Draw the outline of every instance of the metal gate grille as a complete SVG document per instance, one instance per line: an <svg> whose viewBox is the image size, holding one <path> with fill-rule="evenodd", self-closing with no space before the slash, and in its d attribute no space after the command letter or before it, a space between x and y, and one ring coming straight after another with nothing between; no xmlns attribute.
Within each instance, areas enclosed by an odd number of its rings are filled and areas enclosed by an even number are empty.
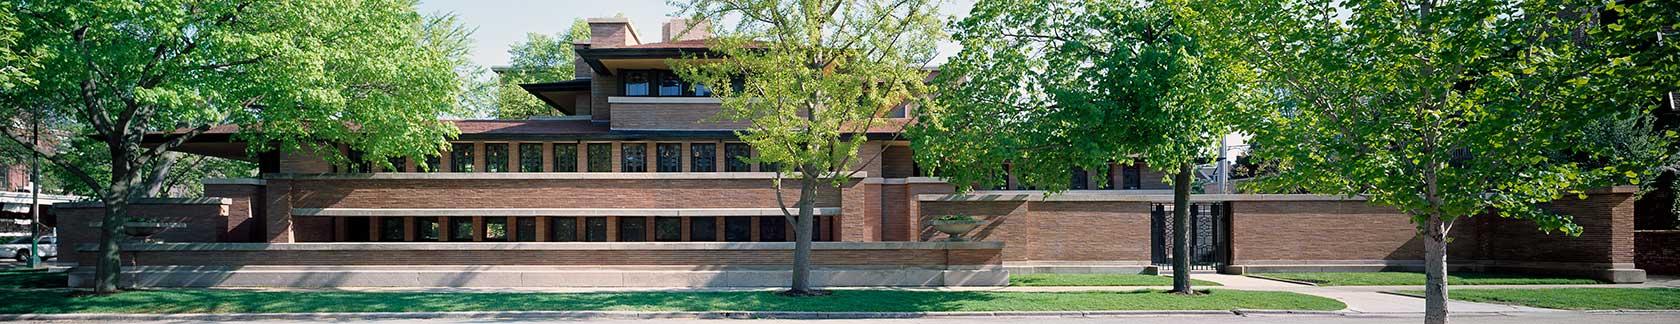
<svg viewBox="0 0 1680 324"><path fill-rule="evenodd" d="M1190 205L1189 225L1190 229L1188 242L1191 270L1216 270L1225 265L1228 251L1228 211L1225 203L1199 203ZM1171 205L1166 204L1152 204L1151 239L1152 247L1152 263L1159 267L1170 268L1173 263L1172 236L1173 230Z"/></svg>

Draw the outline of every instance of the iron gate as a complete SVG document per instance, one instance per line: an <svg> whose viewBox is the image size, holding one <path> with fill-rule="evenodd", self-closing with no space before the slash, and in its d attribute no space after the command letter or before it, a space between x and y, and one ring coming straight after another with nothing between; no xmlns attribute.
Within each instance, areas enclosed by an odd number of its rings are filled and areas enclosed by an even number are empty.
<svg viewBox="0 0 1680 324"><path fill-rule="evenodd" d="M1189 226L1191 230L1188 242L1191 270L1216 270L1225 265L1229 249L1228 234L1228 225L1229 215L1226 203L1196 203L1190 205ZM1152 204L1151 222L1152 264L1164 268L1170 268L1173 263L1173 254L1172 233L1173 229L1171 204Z"/></svg>

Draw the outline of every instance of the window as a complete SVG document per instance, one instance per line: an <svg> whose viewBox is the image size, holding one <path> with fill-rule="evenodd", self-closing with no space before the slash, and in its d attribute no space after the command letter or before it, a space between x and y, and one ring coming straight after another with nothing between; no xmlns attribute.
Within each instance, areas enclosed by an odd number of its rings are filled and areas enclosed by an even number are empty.
<svg viewBox="0 0 1680 324"><path fill-rule="evenodd" d="M705 86L701 84L696 83L691 85L691 96L702 97L710 96L712 92Z"/></svg>
<svg viewBox="0 0 1680 324"><path fill-rule="evenodd" d="M761 162L759 167L761 172L780 172L780 165L776 163L772 162Z"/></svg>
<svg viewBox="0 0 1680 324"><path fill-rule="evenodd" d="M1122 174L1124 183L1123 189L1141 189L1141 167L1134 164L1124 166Z"/></svg>
<svg viewBox="0 0 1680 324"><path fill-rule="evenodd" d="M681 144L677 143L659 143L657 146L657 172L681 172Z"/></svg>
<svg viewBox="0 0 1680 324"><path fill-rule="evenodd" d="M482 217L484 224L482 228L484 232L482 235L484 241L506 241L508 233L507 217Z"/></svg>
<svg viewBox="0 0 1680 324"><path fill-rule="evenodd" d="M667 71L661 71L658 73L659 81L658 92L660 96L682 96L687 94L683 93L687 83L674 73Z"/></svg>
<svg viewBox="0 0 1680 324"><path fill-rule="evenodd" d="M441 228L437 217L419 217L415 219L415 225L418 239L424 241L438 241L440 238L440 232Z"/></svg>
<svg viewBox="0 0 1680 324"><path fill-rule="evenodd" d="M727 159L726 168L725 172L750 172L751 165L743 159L750 157L750 145L743 143L727 143L725 146L725 155Z"/></svg>
<svg viewBox="0 0 1680 324"><path fill-rule="evenodd" d="M691 144L691 159L690 172L717 172L715 160L717 155L716 144L704 143Z"/></svg>
<svg viewBox="0 0 1680 324"><path fill-rule="evenodd" d="M624 96L649 96L650 84L651 80L650 71L624 71Z"/></svg>
<svg viewBox="0 0 1680 324"><path fill-rule="evenodd" d="M508 172L509 160L508 144L504 143L485 143L485 159L486 163L485 172L491 172L495 173L504 172Z"/></svg>
<svg viewBox="0 0 1680 324"><path fill-rule="evenodd" d="M405 222L403 217L380 217L380 241L405 241Z"/></svg>
<svg viewBox="0 0 1680 324"><path fill-rule="evenodd" d="M403 172L406 170L407 164L408 159L401 157L391 157L387 162L391 165L387 172Z"/></svg>
<svg viewBox="0 0 1680 324"><path fill-rule="evenodd" d="M577 144L567 143L557 143L553 145L555 151L553 172L577 172L578 148Z"/></svg>
<svg viewBox="0 0 1680 324"><path fill-rule="evenodd" d="M529 217L521 217L516 219L516 237L517 241L526 242L533 242L537 240L536 223L536 219Z"/></svg>
<svg viewBox="0 0 1680 324"><path fill-rule="evenodd" d="M1075 168L1071 170L1070 190L1084 190L1089 189L1089 174L1083 168Z"/></svg>
<svg viewBox="0 0 1680 324"><path fill-rule="evenodd" d="M372 164L364 159L364 153L358 150L350 149L347 154L347 158L350 164L350 167L344 169L345 172L350 173L372 173Z"/></svg>
<svg viewBox="0 0 1680 324"><path fill-rule="evenodd" d="M451 167L451 172L473 172L474 157L473 154L474 145L470 143L456 143L452 145L450 154L452 158Z"/></svg>
<svg viewBox="0 0 1680 324"><path fill-rule="evenodd" d="M588 172L612 172L611 159L611 144L607 143L591 143L587 145L587 164Z"/></svg>
<svg viewBox="0 0 1680 324"><path fill-rule="evenodd" d="M690 219L690 241L716 241L717 217L695 217Z"/></svg>
<svg viewBox="0 0 1680 324"><path fill-rule="evenodd" d="M606 217L587 217L585 220L585 237L587 242L607 242L607 221Z"/></svg>
<svg viewBox="0 0 1680 324"><path fill-rule="evenodd" d="M424 163L423 170L418 171L425 172L438 172L442 170L441 160L441 156L437 155L430 156L426 156Z"/></svg>
<svg viewBox="0 0 1680 324"><path fill-rule="evenodd" d="M655 217L655 233L654 237L655 241L681 241L681 227L682 219L677 217Z"/></svg>
<svg viewBox="0 0 1680 324"><path fill-rule="evenodd" d="M450 228L449 235L449 240L460 242L473 241L473 222L471 217L449 217L449 224Z"/></svg>
<svg viewBox="0 0 1680 324"><path fill-rule="evenodd" d="M638 242L647 241L647 217L620 217L618 224L618 242Z"/></svg>
<svg viewBox="0 0 1680 324"><path fill-rule="evenodd" d="M542 144L534 143L521 143L519 146L519 172L542 172Z"/></svg>
<svg viewBox="0 0 1680 324"><path fill-rule="evenodd" d="M621 164L622 172L646 172L646 162L645 158L646 152L646 144L640 143L626 143L621 145L621 153L622 157Z"/></svg>
<svg viewBox="0 0 1680 324"><path fill-rule="evenodd" d="M724 232L724 240L730 242L742 242L751 241L751 229L752 217L725 217Z"/></svg>
<svg viewBox="0 0 1680 324"><path fill-rule="evenodd" d="M578 241L577 228L578 230L578 218L570 217L552 217L550 220L550 241L557 242L573 242Z"/></svg>
<svg viewBox="0 0 1680 324"><path fill-rule="evenodd" d="M784 217L758 217L760 226L759 233L759 240L765 242L773 242L788 241L787 230L786 226L787 222Z"/></svg>
<svg viewBox="0 0 1680 324"><path fill-rule="evenodd" d="M345 227L346 237L341 237L339 240L349 242L367 242L374 238L370 232L372 224L370 217L341 217Z"/></svg>

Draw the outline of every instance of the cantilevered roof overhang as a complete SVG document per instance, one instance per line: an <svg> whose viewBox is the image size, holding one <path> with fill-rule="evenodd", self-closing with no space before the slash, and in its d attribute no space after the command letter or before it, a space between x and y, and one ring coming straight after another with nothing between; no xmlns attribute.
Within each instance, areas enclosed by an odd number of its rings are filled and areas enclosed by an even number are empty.
<svg viewBox="0 0 1680 324"><path fill-rule="evenodd" d="M591 79L574 79L565 81L541 83L519 84L520 87L565 115L578 115L578 97L586 98L590 96Z"/></svg>

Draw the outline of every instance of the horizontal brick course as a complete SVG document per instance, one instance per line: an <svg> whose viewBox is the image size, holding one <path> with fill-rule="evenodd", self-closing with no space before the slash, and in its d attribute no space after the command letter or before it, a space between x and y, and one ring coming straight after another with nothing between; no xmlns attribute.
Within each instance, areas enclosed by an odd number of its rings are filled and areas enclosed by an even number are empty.
<svg viewBox="0 0 1680 324"><path fill-rule="evenodd" d="M578 179L479 180L467 179L440 180L293 180L293 208L768 208L777 206L775 189L769 180L758 179L718 180L618 180ZM836 190L825 188L819 190L818 207L838 207L840 197ZM783 188L786 201L791 204L799 198L798 188Z"/></svg>

